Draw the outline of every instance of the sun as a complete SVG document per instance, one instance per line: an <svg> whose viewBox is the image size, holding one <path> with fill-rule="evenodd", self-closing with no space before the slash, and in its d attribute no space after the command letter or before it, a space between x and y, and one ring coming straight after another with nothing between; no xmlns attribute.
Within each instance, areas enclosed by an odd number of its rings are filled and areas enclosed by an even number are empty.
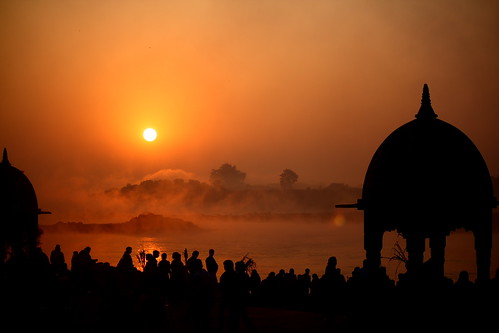
<svg viewBox="0 0 499 333"><path fill-rule="evenodd" d="M143 133L143 137L146 141L150 142L155 141L157 137L157 133L155 129L151 128L146 128Z"/></svg>

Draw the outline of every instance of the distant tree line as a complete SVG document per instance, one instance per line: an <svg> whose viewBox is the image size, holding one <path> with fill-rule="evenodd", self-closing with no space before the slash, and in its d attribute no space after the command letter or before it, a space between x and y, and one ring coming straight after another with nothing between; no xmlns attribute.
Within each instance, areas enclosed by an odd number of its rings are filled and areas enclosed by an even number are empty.
<svg viewBox="0 0 499 333"><path fill-rule="evenodd" d="M233 165L226 163L219 168L211 170L209 182L203 182L194 179L156 180L146 180L136 184L128 184L120 189L108 190L109 195L117 195L134 203L143 202L158 202L164 207L170 207L174 209L184 209L192 212L224 214L273 213L323 213L333 211L335 203L356 202L361 193L360 189L343 184L333 183L329 185L315 188L294 188L299 176L290 169L284 169L279 176L279 185L274 186L250 185L245 182L246 174Z"/></svg>
<svg viewBox="0 0 499 333"><path fill-rule="evenodd" d="M189 180L178 179L174 180L147 180L137 184L129 184L117 190L108 191L108 194L116 194L133 202L144 202L159 201L168 207L170 203L173 207L188 209L194 212L215 213L231 213L238 212L242 214L255 212L296 213L302 213L306 212L313 213L328 212L332 211L336 203L355 202L360 194L360 189L343 184L332 184L324 187L300 189L290 189L283 191L279 188L267 186L253 186L247 185L242 189L235 190L216 186L196 180Z"/></svg>
<svg viewBox="0 0 499 333"><path fill-rule="evenodd" d="M213 169L210 174L209 181L211 185L228 189L244 189L246 186L245 179L247 174L237 169L237 167L228 163L224 163L217 169ZM280 174L279 183L282 189L291 189L298 179L298 174L290 169L284 169L282 173Z"/></svg>
<svg viewBox="0 0 499 333"><path fill-rule="evenodd" d="M235 165L224 163L219 168L211 170L208 182L202 182L196 179L152 180L146 180L136 184L128 184L122 188L109 190L108 195L115 195L128 201L133 205L153 203L173 212L179 210L204 214L229 215L246 215L257 214L271 216L268 214L318 214L331 213L334 209L334 205L340 203L354 203L361 197L363 189L340 183L332 183L326 186L314 187L297 187L298 174L290 169L284 169L280 175L276 175L276 185L251 185L246 183L246 173L239 170ZM499 196L499 177L492 177L495 196ZM353 210L342 210L342 214L351 214Z"/></svg>

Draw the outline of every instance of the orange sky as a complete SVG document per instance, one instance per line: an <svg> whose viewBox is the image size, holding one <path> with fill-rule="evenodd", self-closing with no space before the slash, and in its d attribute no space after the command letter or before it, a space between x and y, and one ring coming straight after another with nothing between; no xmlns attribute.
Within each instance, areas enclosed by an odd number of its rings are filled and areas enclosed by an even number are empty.
<svg viewBox="0 0 499 333"><path fill-rule="evenodd" d="M372 155L384 138L400 125L412 120L419 107L423 84L428 82L434 109L441 119L453 124L467 134L482 152L492 175L499 175L499 1L336 1L332 0L214 1L51 1L0 1L0 148L7 147L12 164L25 172L37 190L40 208L54 211L70 201L84 200L85 194L137 181L158 171L172 169L206 180L211 170L228 161L247 173L247 182L253 184L275 183L284 168L296 171L302 183L321 184L340 182L360 186ZM158 129L158 139L153 143L146 143L140 135L146 126Z"/></svg>

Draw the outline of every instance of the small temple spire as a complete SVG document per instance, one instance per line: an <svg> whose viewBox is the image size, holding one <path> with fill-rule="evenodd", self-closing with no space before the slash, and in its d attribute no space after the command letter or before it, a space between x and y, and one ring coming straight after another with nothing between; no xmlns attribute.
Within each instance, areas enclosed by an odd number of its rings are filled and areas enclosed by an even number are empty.
<svg viewBox="0 0 499 333"><path fill-rule="evenodd" d="M423 89L422 97L421 102L421 106L418 112L415 116L418 119L433 119L439 117L435 113L431 105L431 101L430 96L428 85L425 82Z"/></svg>
<svg viewBox="0 0 499 333"><path fill-rule="evenodd" d="M4 147L3 154L3 158L1 163L9 166L11 165L8 159L7 149L5 148Z"/></svg>

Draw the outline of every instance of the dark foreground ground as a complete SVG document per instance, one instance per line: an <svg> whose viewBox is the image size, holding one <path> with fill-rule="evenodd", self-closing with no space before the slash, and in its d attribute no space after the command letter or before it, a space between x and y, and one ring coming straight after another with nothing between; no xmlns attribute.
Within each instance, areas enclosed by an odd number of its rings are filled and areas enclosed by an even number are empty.
<svg viewBox="0 0 499 333"><path fill-rule="evenodd" d="M323 333L346 332L495 332L499 324L499 310L497 293L491 293L467 295L424 291L409 295L403 293L366 295L344 300L340 303L321 307L279 306L271 306L255 304L247 306L247 315L252 326L248 326L242 318L236 331L242 333ZM218 304L214 305L205 318L193 312L189 304L184 302L155 308L125 309L120 306L104 306L91 295L85 295L81 302L82 307L70 309L32 309L20 299L14 307L3 305L0 332L119 332L224 333L236 332L230 330L226 314L222 325Z"/></svg>
<svg viewBox="0 0 499 333"><path fill-rule="evenodd" d="M196 273L182 283L157 284L156 276L136 271L119 271L110 267L97 265L95 270L77 274L67 272L54 278L52 274L41 275L39 270L13 270L0 276L0 332L56 332L95 333L99 332L196 333L245 333L249 332L272 333L399 332L496 332L499 325L499 280L495 278L489 282L478 284L453 284L449 279L435 280L408 280L403 284L382 283L377 280L365 280L361 283L334 285L332 280L324 280L316 291L303 294L288 285L260 285L250 293L236 294L247 296L230 297L229 292L222 293L221 285L205 274ZM239 325L230 325L233 317ZM229 290L241 291L237 288Z"/></svg>
<svg viewBox="0 0 499 333"><path fill-rule="evenodd" d="M378 300L372 299L346 309L336 308L310 310L253 306L247 308L248 316L254 329L247 326L241 320L238 332L243 333L259 332L264 333L324 333L347 332L470 332L495 332L499 326L499 298L495 297L486 297L481 301L477 299L472 300L463 298L451 299L441 299L432 297L411 299L384 299ZM171 332L181 333L202 332L219 332L227 333L231 332L227 326L221 328L217 316L212 314L210 329L197 330L187 316L171 317L167 326ZM413 300L420 303L411 303Z"/></svg>

